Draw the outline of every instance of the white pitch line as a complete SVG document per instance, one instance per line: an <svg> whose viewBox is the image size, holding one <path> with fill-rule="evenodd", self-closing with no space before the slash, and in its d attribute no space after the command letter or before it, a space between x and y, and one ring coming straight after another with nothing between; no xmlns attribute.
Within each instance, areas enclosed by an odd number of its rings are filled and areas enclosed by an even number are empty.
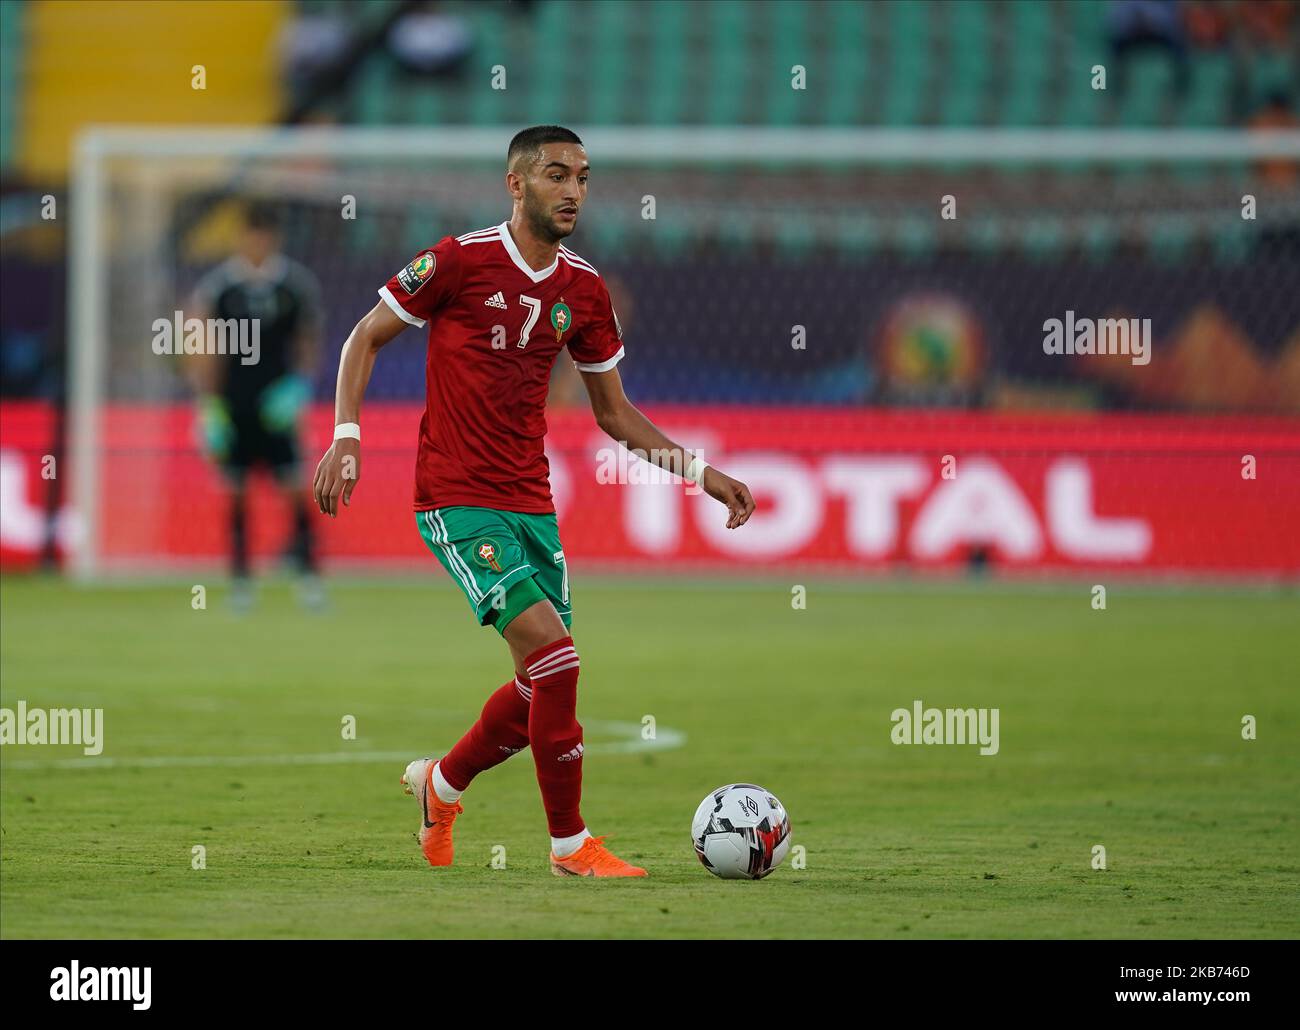
<svg viewBox="0 0 1300 1030"><path fill-rule="evenodd" d="M3 762L3 768L16 771L21 770L149 768L186 768L321 765L409 762L416 750L402 751L346 751L312 754L210 756L151 756L129 757L95 756L50 760L15 760ZM584 728L604 733L621 734L629 739L585 745L584 753L607 754L628 754L675 749L685 745L686 733L658 727L656 739L642 740L640 723L588 721ZM444 754L446 749L433 749L432 754Z"/></svg>

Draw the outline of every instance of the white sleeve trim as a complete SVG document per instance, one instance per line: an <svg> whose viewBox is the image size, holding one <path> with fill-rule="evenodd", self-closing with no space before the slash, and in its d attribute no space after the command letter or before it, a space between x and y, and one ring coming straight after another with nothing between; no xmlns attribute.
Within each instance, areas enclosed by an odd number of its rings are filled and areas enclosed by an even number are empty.
<svg viewBox="0 0 1300 1030"><path fill-rule="evenodd" d="M417 317L409 313L400 305L386 285L378 290L379 295L397 316L409 325L416 327L422 327L426 326L426 320Z"/></svg>
<svg viewBox="0 0 1300 1030"><path fill-rule="evenodd" d="M578 370L585 372L602 372L607 371L615 367L624 356L624 349L621 345L618 350L613 356L606 360L598 363L580 363L575 361L575 365Z"/></svg>

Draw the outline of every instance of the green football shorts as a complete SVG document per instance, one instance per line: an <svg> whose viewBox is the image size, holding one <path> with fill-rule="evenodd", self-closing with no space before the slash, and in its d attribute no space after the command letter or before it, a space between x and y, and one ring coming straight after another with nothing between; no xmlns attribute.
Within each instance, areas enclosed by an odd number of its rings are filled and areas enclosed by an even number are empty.
<svg viewBox="0 0 1300 1030"><path fill-rule="evenodd" d="M415 513L421 538L466 595L480 625L493 624L500 633L524 610L542 599L550 600L567 628L572 623L568 576L555 514L527 514L470 506L454 506Z"/></svg>

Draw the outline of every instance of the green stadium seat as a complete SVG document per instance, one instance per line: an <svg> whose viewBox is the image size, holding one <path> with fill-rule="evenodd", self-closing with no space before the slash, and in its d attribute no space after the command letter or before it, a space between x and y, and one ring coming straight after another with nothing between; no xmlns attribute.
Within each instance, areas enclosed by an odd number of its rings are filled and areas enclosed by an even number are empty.
<svg viewBox="0 0 1300 1030"><path fill-rule="evenodd" d="M778 224L776 236L778 245L782 252L782 260L794 260L810 251L817 242L814 229L808 221L801 219L785 219Z"/></svg>
<svg viewBox="0 0 1300 1030"><path fill-rule="evenodd" d="M1066 238L1064 227L1059 218L1046 216L1037 216L1026 220L1021 231L1021 242L1024 252L1032 258L1054 258L1064 249Z"/></svg>
<svg viewBox="0 0 1300 1030"><path fill-rule="evenodd" d="M841 251L860 258L865 258L876 252L880 245L880 229L875 219L869 216L862 216L840 222L836 230L836 242Z"/></svg>
<svg viewBox="0 0 1300 1030"><path fill-rule="evenodd" d="M891 35L887 52L888 71L882 120L886 125L900 127L921 124L923 116L930 68L931 31L934 21L929 3L924 0L913 2L890 3L888 10L888 28Z"/></svg>
<svg viewBox="0 0 1300 1030"><path fill-rule="evenodd" d="M1224 125L1230 119L1229 102L1232 86L1231 58L1225 53L1212 53L1197 56L1192 63L1189 96L1178 116L1179 125L1196 128Z"/></svg>
<svg viewBox="0 0 1300 1030"><path fill-rule="evenodd" d="M618 253L624 249L624 241L626 234L619 220L611 217L590 218L584 227L584 238L589 240L592 255Z"/></svg>
<svg viewBox="0 0 1300 1030"><path fill-rule="evenodd" d="M569 114L571 69L578 56L586 52L573 44L572 31L575 23L584 20L579 6L566 0L556 0L534 7L534 37L531 43L531 60L520 61L519 69L528 71L523 75L516 75L514 84L509 88L524 91L528 112L525 121L536 124L556 122L565 118L577 122ZM514 66L507 65L508 71Z"/></svg>
<svg viewBox="0 0 1300 1030"><path fill-rule="evenodd" d="M704 106L704 122L715 125L745 124L745 98L749 88L748 78L753 69L747 44L752 10L741 0L719 0L708 5L705 14L710 24L708 88Z"/></svg>
<svg viewBox="0 0 1300 1030"><path fill-rule="evenodd" d="M986 119L988 94L993 73L989 18L986 4L980 1L954 5L950 10L948 25L948 51L950 56L947 67L940 77L940 84L944 91L938 121L943 126L962 127L981 125ZM950 170L960 170L965 165L954 163Z"/></svg>
<svg viewBox="0 0 1300 1030"><path fill-rule="evenodd" d="M1212 251L1215 261L1220 264L1238 264L1248 259L1252 242L1257 236L1242 219L1235 219L1217 228L1212 238Z"/></svg>
<svg viewBox="0 0 1300 1030"><path fill-rule="evenodd" d="M738 248L746 248L753 244L755 227L752 219L731 216L724 219L719 228L718 236L720 241L724 246Z"/></svg>
<svg viewBox="0 0 1300 1030"><path fill-rule="evenodd" d="M583 33L589 38L586 46L571 53L585 55L590 67L591 81L599 84L599 88L578 88L576 98L586 109L586 121L593 124L611 124L626 120L626 110L630 100L627 88L627 76L635 61L629 49L629 4L615 2L603 2L583 6L580 16L573 20L587 23Z"/></svg>
<svg viewBox="0 0 1300 1030"><path fill-rule="evenodd" d="M20 2L0 2L0 167L7 167L13 158L17 116L16 110L23 65L24 40L23 33L24 4Z"/></svg>
<svg viewBox="0 0 1300 1030"><path fill-rule="evenodd" d="M405 252L411 255L417 255L422 248L428 247L447 233L441 230L442 219L436 206L424 202L413 209L403 224Z"/></svg>
<svg viewBox="0 0 1300 1030"><path fill-rule="evenodd" d="M472 18L475 46L470 58L468 77L473 84L492 83L492 68L502 66L507 70L506 90L468 88L462 84L448 85L445 89L447 100L444 110L449 121L460 121L451 112L468 112L468 123L479 125L513 125L523 120L524 77L530 69L529 65L516 62L517 51L510 46L512 19L494 5L477 5Z"/></svg>
<svg viewBox="0 0 1300 1030"><path fill-rule="evenodd" d="M691 236L691 226L685 220L662 218L653 223L654 231L647 233L648 249L653 249L662 258L671 258L682 253L690 242Z"/></svg>
<svg viewBox="0 0 1300 1030"><path fill-rule="evenodd" d="M862 123L867 104L866 92L869 80L868 69L870 46L868 30L873 11L872 6L846 3L832 5L830 27L831 51L829 58L829 87L825 105L823 121L829 125L853 125Z"/></svg>
<svg viewBox="0 0 1300 1030"><path fill-rule="evenodd" d="M419 125L438 125L444 121L445 99L440 91L428 89L419 89L411 91L407 108L408 115L406 122Z"/></svg>
<svg viewBox="0 0 1300 1030"><path fill-rule="evenodd" d="M1080 233L1080 240L1084 255L1094 262L1104 262L1110 260L1118 241L1115 225L1109 220L1098 217L1089 220Z"/></svg>
<svg viewBox="0 0 1300 1030"><path fill-rule="evenodd" d="M1095 127L1101 125L1112 94L1092 89L1093 67L1100 65L1108 69L1108 86L1110 60L1103 27L1104 8L1101 4L1073 3L1065 6L1066 25L1064 30L1069 43L1069 53L1062 56L1064 77L1055 122L1060 125L1074 127Z"/></svg>
<svg viewBox="0 0 1300 1030"><path fill-rule="evenodd" d="M895 244L899 254L906 259L916 261L928 259L933 255L937 247L937 235L933 217L909 216L903 218L897 228Z"/></svg>
<svg viewBox="0 0 1300 1030"><path fill-rule="evenodd" d="M1162 52L1139 51L1129 57L1124 93L1120 99L1119 118L1121 126L1128 128L1142 128L1162 124L1162 110L1170 98L1174 87L1174 69L1170 58Z"/></svg>
<svg viewBox="0 0 1300 1030"><path fill-rule="evenodd" d="M764 124L779 126L810 124L815 121L816 97L825 94L827 65L811 48L807 38L806 27L811 12L790 2L759 5L754 14L755 20L770 17L769 36L771 52L766 54L760 49L755 54L758 64L766 70L765 108L761 120ZM792 69L796 64L805 67L805 90L796 90L791 87Z"/></svg>
<svg viewBox="0 0 1300 1030"><path fill-rule="evenodd" d="M968 221L968 239L972 247L986 257L992 256L1004 247L1006 243L1004 227L998 219L985 216L977 216Z"/></svg>
<svg viewBox="0 0 1300 1030"><path fill-rule="evenodd" d="M1003 57L1010 62L1007 72L1009 91L1004 100L1000 120L1005 125L1038 125L1044 122L1045 87L1053 54L1051 34L1051 7L1033 0L1017 0L1010 6L1010 19L1007 29L1014 44L1004 49Z"/></svg>
<svg viewBox="0 0 1300 1030"><path fill-rule="evenodd" d="M1149 237L1151 251L1159 259L1169 263L1177 263L1186 257L1190 249L1192 238L1192 228L1187 217L1181 216L1162 216L1150 230Z"/></svg>
<svg viewBox="0 0 1300 1030"><path fill-rule="evenodd" d="M577 125L872 125L1138 127L1167 124L1198 128L1230 124L1233 65L1225 52L1193 52L1188 94L1175 96L1173 67L1166 54L1139 51L1130 57L1123 91L1118 88L1105 31L1105 3L1050 4L1035 0L884 0L874 3L719 0L703 5L686 0L549 0L522 14L502 5L449 0L441 9L470 21L476 42L466 77L426 80L405 74L383 53L367 58L350 93L350 117L362 123L513 125L561 120ZM1076 240L1093 256L1109 255L1116 245L1115 227L1099 223L1067 231L1060 221L1038 221L1016 228L985 219L968 225L969 242L990 251L1013 246L1048 254ZM829 242L851 255L875 253L886 243L913 257L932 253L939 238L919 220L854 220L835 229ZM1254 62L1247 91L1260 95L1296 72L1287 54L1274 54ZM691 219L661 219L646 236L646 245L672 253L697 231ZM605 248L627 243L638 227L613 219L592 232ZM1169 255L1185 255L1187 235L1156 225L1152 244ZM5 82L13 76L15 5L4 5ZM1219 167L1179 162L1171 170L1184 182L1222 173ZM1160 162L1132 162L1107 174L1140 181ZM493 92L479 88L496 64L508 68L508 90ZM743 246L752 239L752 228L736 224L722 229L723 238ZM1092 66L1107 66L1109 90L1091 89ZM807 67L808 89L790 89L790 67ZM0 107L0 141L12 139L12 109ZM1065 172L1091 172L1090 162L1082 160L1055 166ZM1034 165L1003 162L998 171L1032 171ZM966 173L969 162L950 162L939 171ZM806 234L794 232L786 246L805 246ZM767 159L757 166L780 171L784 162ZM1224 255L1237 253L1232 242L1220 245ZM895 165L892 171L906 177L910 167ZM317 1L302 8L334 9Z"/></svg>
<svg viewBox="0 0 1300 1030"><path fill-rule="evenodd" d="M1248 94L1248 103L1252 109L1260 105L1273 93L1280 91L1292 96L1300 83L1300 60L1295 55L1280 51L1260 52L1254 55L1247 66Z"/></svg>
<svg viewBox="0 0 1300 1030"><path fill-rule="evenodd" d="M392 62L380 54L373 54L364 61L356 75L355 87L352 93L353 103L352 118L363 124L382 124L393 121L393 99L396 92L396 69Z"/></svg>
<svg viewBox="0 0 1300 1030"><path fill-rule="evenodd" d="M688 36L694 14L683 0L665 0L655 6L655 17L651 21L652 34L649 43L649 60L650 78L646 99L646 123L658 125L678 124L686 114L686 90L690 69L687 57L688 49L681 44Z"/></svg>

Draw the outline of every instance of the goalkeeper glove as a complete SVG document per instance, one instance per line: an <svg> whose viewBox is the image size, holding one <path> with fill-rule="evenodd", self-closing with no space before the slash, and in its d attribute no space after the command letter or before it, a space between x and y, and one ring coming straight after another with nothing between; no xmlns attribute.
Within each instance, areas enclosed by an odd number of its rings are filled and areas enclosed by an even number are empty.
<svg viewBox="0 0 1300 1030"><path fill-rule="evenodd" d="M288 431L296 425L299 415L310 397L311 387L307 379L299 374L288 374L273 381L262 393L259 400L259 413L262 424L269 430L277 432Z"/></svg>
<svg viewBox="0 0 1300 1030"><path fill-rule="evenodd" d="M226 402L220 396L208 395L200 398L197 407L195 427L200 447L215 459L220 460L225 457L233 441L234 429Z"/></svg>

